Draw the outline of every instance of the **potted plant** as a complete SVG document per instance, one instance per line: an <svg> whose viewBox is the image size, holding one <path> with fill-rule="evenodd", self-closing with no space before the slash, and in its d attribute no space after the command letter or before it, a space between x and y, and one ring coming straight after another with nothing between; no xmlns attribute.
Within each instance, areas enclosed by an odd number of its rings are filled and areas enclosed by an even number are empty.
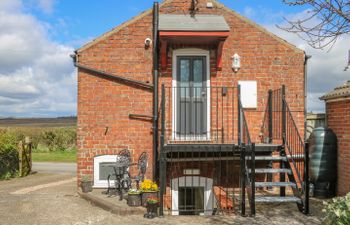
<svg viewBox="0 0 350 225"><path fill-rule="evenodd" d="M147 213L143 216L146 218L152 219L156 217L158 214L158 207L159 201L157 197L149 197L146 202L147 202Z"/></svg>
<svg viewBox="0 0 350 225"><path fill-rule="evenodd" d="M155 182L145 179L141 184L140 188L142 192L142 204L143 206L147 206L147 199L152 198L150 197L157 198L158 198L158 190L159 192L158 186Z"/></svg>
<svg viewBox="0 0 350 225"><path fill-rule="evenodd" d="M130 206L141 206L141 191L136 189L130 189L128 192L127 204Z"/></svg>
<svg viewBox="0 0 350 225"><path fill-rule="evenodd" d="M83 193L92 192L92 178L91 180L90 176L86 175L84 175L81 180L81 188Z"/></svg>

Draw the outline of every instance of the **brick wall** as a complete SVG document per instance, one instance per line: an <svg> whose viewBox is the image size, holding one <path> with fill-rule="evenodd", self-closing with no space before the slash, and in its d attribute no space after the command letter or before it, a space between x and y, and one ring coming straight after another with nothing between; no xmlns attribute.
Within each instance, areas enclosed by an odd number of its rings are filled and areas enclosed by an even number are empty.
<svg viewBox="0 0 350 225"><path fill-rule="evenodd" d="M287 98L301 133L303 135L304 83L303 72L304 53L265 31L259 27L220 5L215 3L213 9L206 9L204 0L199 0L199 14L216 14L224 16L231 29L231 33L224 45L222 70L218 71L215 66L216 58L215 46L200 46L210 51L211 65L211 79L212 85L223 86L237 86L238 80L256 80L258 87L258 109L250 110L246 114L253 141L259 141L259 135L267 100L267 90L280 88L282 84L286 84ZM133 154L134 162L143 151L147 151L152 159L152 125L150 121L129 119L128 114L141 114L152 115L152 93L144 90L85 73L82 69L78 71L78 180L83 174L93 174L93 157L97 155L114 154L127 147ZM78 52L79 63L101 70L145 82L152 82L152 49L144 49L144 40L148 37L152 38L152 12L148 11L119 29L105 35L94 43L89 45ZM163 3L159 13L179 14L188 13L191 0L173 0ZM161 71L160 82L170 86L172 77L171 60L172 50L184 47L199 47L197 46L189 46L169 45L169 64L167 69ZM234 73L231 68L231 56L237 52L241 57L241 69L238 73ZM151 166L153 162L149 161L148 177L152 175Z"/></svg>
<svg viewBox="0 0 350 225"><path fill-rule="evenodd" d="M133 120L129 119L129 114L137 114L152 115L152 91L148 91L144 89L137 88L110 80L88 74L79 69L78 76L78 154L77 158L78 164L78 180L83 174L93 174L93 157L97 155L112 154L116 154L121 150L127 148L132 152L133 161L136 162L140 154L145 151L151 154L152 150L152 123L147 120ZM114 35L110 36L87 49L79 54L79 63L125 77L145 82L152 83L152 50L144 48L144 40L148 37L152 37L152 15L147 15L136 22L124 28ZM146 176L150 177L153 172L149 169ZM153 163L150 156L149 167Z"/></svg>
<svg viewBox="0 0 350 225"><path fill-rule="evenodd" d="M349 192L350 192L350 130L350 99L344 100L338 99L340 100L330 101L326 103L327 121L327 126L333 130L337 136L338 142L338 164L337 191L337 195L342 196Z"/></svg>

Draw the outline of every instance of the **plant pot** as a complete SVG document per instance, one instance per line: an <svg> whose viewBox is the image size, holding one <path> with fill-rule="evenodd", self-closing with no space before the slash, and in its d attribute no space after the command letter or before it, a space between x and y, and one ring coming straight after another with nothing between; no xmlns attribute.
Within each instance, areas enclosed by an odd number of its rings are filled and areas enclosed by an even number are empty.
<svg viewBox="0 0 350 225"><path fill-rule="evenodd" d="M147 213L143 216L146 218L152 219L158 216L158 203L147 203Z"/></svg>
<svg viewBox="0 0 350 225"><path fill-rule="evenodd" d="M147 199L150 198L158 198L158 191L151 191L147 192L142 192L142 206L145 206L146 208L147 204Z"/></svg>
<svg viewBox="0 0 350 225"><path fill-rule="evenodd" d="M93 192L92 191L92 181L82 181L81 184L81 188L83 193Z"/></svg>
<svg viewBox="0 0 350 225"><path fill-rule="evenodd" d="M141 206L141 194L128 194L127 203L130 206L134 207Z"/></svg>

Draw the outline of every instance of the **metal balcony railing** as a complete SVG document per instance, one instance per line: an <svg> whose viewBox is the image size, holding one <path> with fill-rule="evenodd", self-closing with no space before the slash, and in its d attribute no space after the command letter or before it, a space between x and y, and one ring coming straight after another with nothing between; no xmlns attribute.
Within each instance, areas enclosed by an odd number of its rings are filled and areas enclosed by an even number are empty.
<svg viewBox="0 0 350 225"><path fill-rule="evenodd" d="M237 116L237 91L237 87L224 87L212 86L208 87L196 86L190 86L186 87L164 87L165 109L164 119L165 125L165 143L201 143L226 144L237 143Z"/></svg>

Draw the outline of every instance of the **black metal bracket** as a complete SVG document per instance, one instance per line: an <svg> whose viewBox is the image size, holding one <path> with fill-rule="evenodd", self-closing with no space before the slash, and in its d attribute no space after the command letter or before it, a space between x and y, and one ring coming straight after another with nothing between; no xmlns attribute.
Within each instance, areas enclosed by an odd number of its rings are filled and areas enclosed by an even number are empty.
<svg viewBox="0 0 350 225"><path fill-rule="evenodd" d="M149 120L153 120L154 117L152 116L140 114L129 114L129 118L134 119Z"/></svg>

